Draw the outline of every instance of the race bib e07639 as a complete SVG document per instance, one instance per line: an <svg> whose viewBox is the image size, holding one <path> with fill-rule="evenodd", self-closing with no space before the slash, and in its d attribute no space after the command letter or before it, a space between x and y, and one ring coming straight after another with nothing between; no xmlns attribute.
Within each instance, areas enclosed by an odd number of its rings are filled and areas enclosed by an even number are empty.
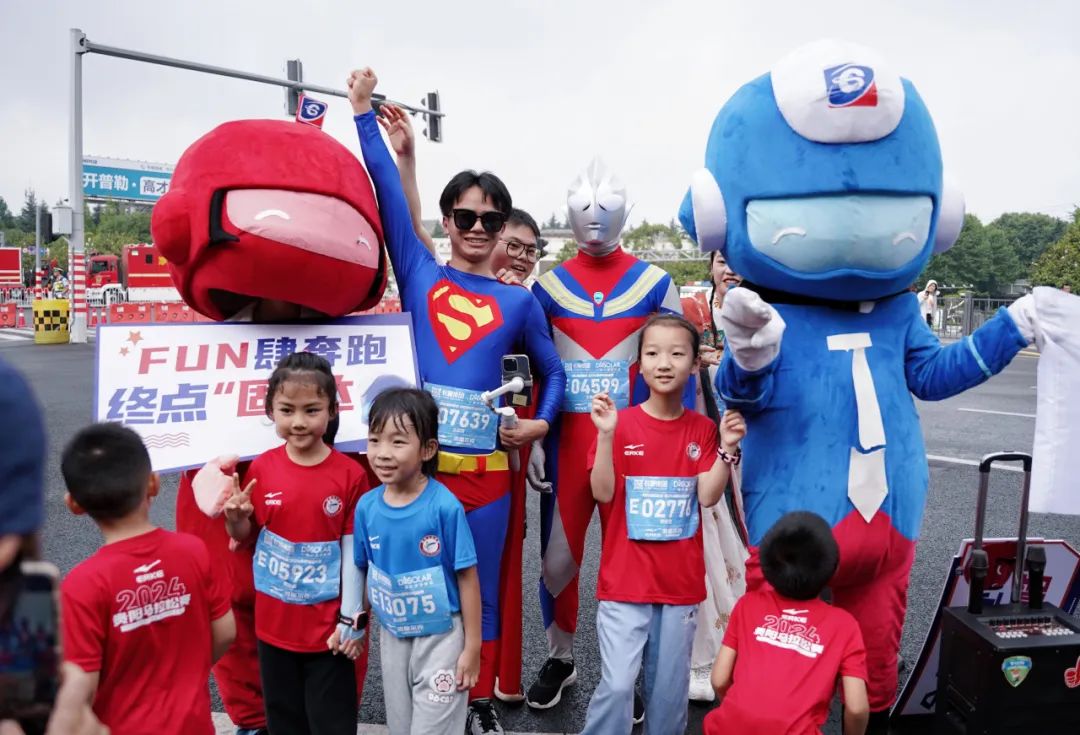
<svg viewBox="0 0 1080 735"><path fill-rule="evenodd" d="M456 388L427 382L424 387L431 393L439 408L438 419L438 440L441 447L479 450L483 452L495 451L498 432L497 414L481 400L481 392L462 388Z"/></svg>
<svg viewBox="0 0 1080 735"><path fill-rule="evenodd" d="M669 477L627 476L626 481L626 497L625 502L628 534L630 539L645 541L668 541L692 538L699 527L699 519L696 477Z"/></svg>

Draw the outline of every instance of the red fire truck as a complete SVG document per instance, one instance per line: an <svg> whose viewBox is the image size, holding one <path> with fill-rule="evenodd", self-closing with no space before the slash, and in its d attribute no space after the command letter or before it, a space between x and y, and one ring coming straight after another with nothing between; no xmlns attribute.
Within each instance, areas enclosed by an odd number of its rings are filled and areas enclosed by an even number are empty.
<svg viewBox="0 0 1080 735"><path fill-rule="evenodd" d="M167 261L151 243L125 245L121 256L106 254L90 255L87 264L87 297L90 301L105 304L128 302L177 302L182 299L173 284L167 268Z"/></svg>
<svg viewBox="0 0 1080 735"><path fill-rule="evenodd" d="M21 263L21 250L16 247L2 247L0 250L0 289L21 288L23 285Z"/></svg>

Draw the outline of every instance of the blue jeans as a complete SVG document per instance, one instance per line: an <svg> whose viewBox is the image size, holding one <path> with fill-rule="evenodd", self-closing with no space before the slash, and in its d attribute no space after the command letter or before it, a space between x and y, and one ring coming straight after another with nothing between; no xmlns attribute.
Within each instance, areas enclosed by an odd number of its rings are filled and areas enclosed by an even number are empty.
<svg viewBox="0 0 1080 735"><path fill-rule="evenodd" d="M597 616L597 631L602 662L602 676L588 707L586 723L581 735L625 735L632 730L634 685L640 668L644 662L645 735L681 735L686 729L691 652L696 626L696 605L639 604L599 601Z"/></svg>

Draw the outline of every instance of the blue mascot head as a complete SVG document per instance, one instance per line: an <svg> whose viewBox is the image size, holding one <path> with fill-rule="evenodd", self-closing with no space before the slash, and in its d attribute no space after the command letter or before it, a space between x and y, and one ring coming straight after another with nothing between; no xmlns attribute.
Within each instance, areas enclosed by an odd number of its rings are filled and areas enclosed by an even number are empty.
<svg viewBox="0 0 1080 735"><path fill-rule="evenodd" d="M804 46L778 63L773 70L741 87L719 112L709 134L704 169L695 174L680 211L681 222L703 250L721 250L730 265L754 285L804 296L843 301L878 299L906 289L924 268L931 254L951 248L964 221L961 195L943 185L941 154L932 119L913 85L893 72L873 51L857 45L827 40Z"/></svg>

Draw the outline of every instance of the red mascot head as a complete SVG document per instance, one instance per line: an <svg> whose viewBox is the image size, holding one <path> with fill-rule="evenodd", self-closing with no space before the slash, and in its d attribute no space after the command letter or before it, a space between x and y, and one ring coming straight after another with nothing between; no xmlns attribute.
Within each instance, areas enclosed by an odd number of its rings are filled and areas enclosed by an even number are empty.
<svg viewBox="0 0 1080 735"><path fill-rule="evenodd" d="M387 276L380 220L372 187L361 163L341 144L314 126L274 120L245 120L222 124L191 145L177 163L169 191L154 207L151 224L154 242L168 261L174 283L184 300L196 310L215 320L228 319L248 305L263 300L286 302L334 317L373 306L381 299Z"/></svg>

